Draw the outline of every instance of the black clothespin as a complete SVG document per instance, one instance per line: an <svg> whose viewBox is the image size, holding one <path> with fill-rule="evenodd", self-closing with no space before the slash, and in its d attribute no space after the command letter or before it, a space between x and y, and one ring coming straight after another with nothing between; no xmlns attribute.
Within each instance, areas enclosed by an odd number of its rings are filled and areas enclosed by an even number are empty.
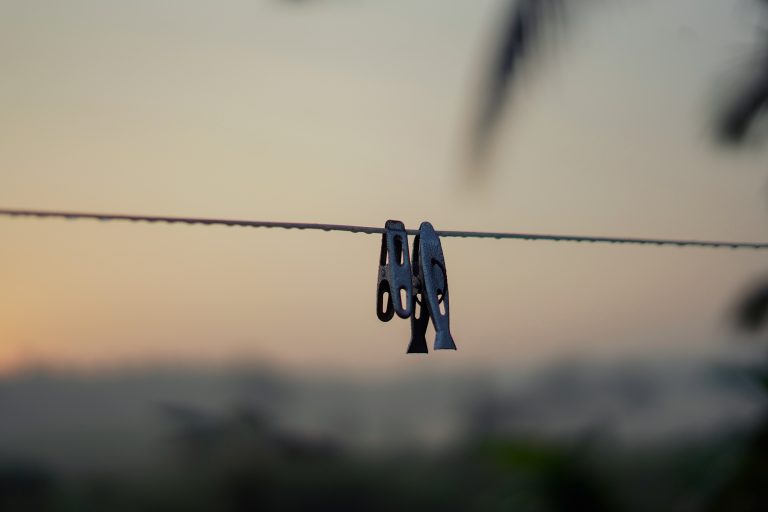
<svg viewBox="0 0 768 512"><path fill-rule="evenodd" d="M445 261L439 237L429 222L424 222L420 225L419 232L414 241L413 260L412 266L413 272L413 283L411 325L412 335L407 353L427 353L425 334L428 322L430 317L436 332L434 350L450 349L456 351L456 346L450 332L449 319L449 296ZM416 312L419 308L418 317Z"/></svg>
<svg viewBox="0 0 768 512"><path fill-rule="evenodd" d="M420 257L420 234L417 234L414 239L412 256L413 254L412 267L413 278L412 295L412 313L410 318L411 332L411 339L407 349L407 353L428 353L427 342L425 337L430 318L428 305L424 293L424 284L421 270Z"/></svg>
<svg viewBox="0 0 768 512"><path fill-rule="evenodd" d="M412 312L412 277L408 246L407 233L402 222L394 220L387 220L385 227L385 232L382 236L377 288L377 317L384 322L391 320L395 312L400 318L408 318ZM387 296L385 309L384 298L385 293Z"/></svg>

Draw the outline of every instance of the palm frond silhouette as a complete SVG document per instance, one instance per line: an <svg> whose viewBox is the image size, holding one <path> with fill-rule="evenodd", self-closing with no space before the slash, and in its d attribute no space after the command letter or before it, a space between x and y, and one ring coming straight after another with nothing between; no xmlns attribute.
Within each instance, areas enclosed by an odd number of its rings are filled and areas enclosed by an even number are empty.
<svg viewBox="0 0 768 512"><path fill-rule="evenodd" d="M497 44L487 70L480 99L470 148L473 161L477 162L483 159L487 152L508 97L522 70L526 61L531 57L533 48L540 40L543 34L562 13L565 0L515 0L510 3L496 38Z"/></svg>
<svg viewBox="0 0 768 512"><path fill-rule="evenodd" d="M476 164L486 157L506 104L537 45L556 22L584 7L598 8L598 3L582 0L512 0L504 4L504 12L500 13L502 22L496 30L494 47L486 68L482 88L478 100L469 142L471 160ZM742 88L733 92L730 100L717 117L714 130L717 140L731 144L738 144L744 142L760 117L768 110L768 33L758 64L743 70L745 77ZM768 0L748 0L761 4L768 9ZM296 0L283 0L284 2L298 4L308 2ZM483 167L478 165L472 165L473 172Z"/></svg>
<svg viewBox="0 0 768 512"><path fill-rule="evenodd" d="M509 15L496 37L496 54L487 73L486 83L480 99L478 118L473 134L472 151L475 160L485 158L507 98L513 90L523 68L522 63L531 56L532 49L537 45L550 24L569 8L572 15L574 7L582 8L591 3L580 0L511 0ZM768 35L756 66L743 70L745 77L742 88L732 92L732 97L717 118L714 131L719 141L734 144L742 143L758 120L768 109ZM768 8L768 0L752 0L758 2ZM598 7L593 2L591 7Z"/></svg>

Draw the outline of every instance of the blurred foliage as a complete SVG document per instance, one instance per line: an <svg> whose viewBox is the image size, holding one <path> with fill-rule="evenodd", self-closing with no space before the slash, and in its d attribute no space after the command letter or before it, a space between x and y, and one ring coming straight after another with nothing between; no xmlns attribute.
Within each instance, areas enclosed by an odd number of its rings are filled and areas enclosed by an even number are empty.
<svg viewBox="0 0 768 512"><path fill-rule="evenodd" d="M467 437L464 441L441 450L362 453L345 450L321 440L296 437L271 427L266 420L235 410L214 433L203 437L189 436L185 426L180 423L158 459L145 467L106 473L62 474L27 464L6 462L0 465L0 511L80 511L85 510L134 511L243 511L247 510L424 511L591 511L698 510L763 511L768 501L768 422L754 435L732 433L705 440L667 443L643 447L629 447L594 438L553 441L526 435Z"/></svg>
<svg viewBox="0 0 768 512"><path fill-rule="evenodd" d="M761 328L765 324L768 317L768 282L761 282L747 292L737 307L735 319L739 327L748 331L755 331Z"/></svg>
<svg viewBox="0 0 768 512"><path fill-rule="evenodd" d="M739 93L734 96L720 117L718 125L718 133L720 140L729 143L740 143L746 140L749 133L768 108L768 43L764 53Z"/></svg>
<svg viewBox="0 0 768 512"><path fill-rule="evenodd" d="M470 147L474 170L482 169L482 161L486 156L508 99L525 69L525 63L536 55L535 51L545 35L558 23L570 16L578 9L595 9L605 4L582 0L508 0L504 6L507 12L500 16L502 23L496 28L492 29L494 41L492 52L484 71L484 84L480 94ZM731 98L718 114L714 129L719 141L730 144L742 144L768 108L768 36L757 60L751 67L743 69L742 86L731 93ZM310 3L297 0L282 0L293 4ZM766 0L749 0L767 6Z"/></svg>
<svg viewBox="0 0 768 512"><path fill-rule="evenodd" d="M546 29L565 15L573 12L573 7L582 8L591 4L597 7L599 3L576 0L511 0L509 13L496 35L495 54L486 72L486 84L480 98L478 122L475 128L473 150L475 158L484 157L495 127L502 114L505 101L518 80L525 60L533 57L533 49L539 44ZM744 142L752 129L768 108L768 36L757 61L749 68L745 68L742 88L734 91L730 100L717 118L715 130L720 141L733 144ZM766 0L752 0L767 6Z"/></svg>
<svg viewBox="0 0 768 512"><path fill-rule="evenodd" d="M552 22L563 17L564 0L514 0L510 4L506 15L496 37L495 51L488 65L476 123L473 133L472 153L475 161L481 161L485 156L496 127L502 115L507 98L513 85L522 71L525 61L531 57L533 49Z"/></svg>

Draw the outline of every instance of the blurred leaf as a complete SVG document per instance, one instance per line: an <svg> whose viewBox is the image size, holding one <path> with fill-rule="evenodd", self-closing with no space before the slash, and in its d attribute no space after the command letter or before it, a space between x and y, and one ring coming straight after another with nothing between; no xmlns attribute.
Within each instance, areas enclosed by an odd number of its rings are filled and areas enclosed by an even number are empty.
<svg viewBox="0 0 768 512"><path fill-rule="evenodd" d="M568 458L568 453L561 447L544 443L538 443L531 439L501 438L492 438L484 441L480 446L480 452L503 468L510 470L536 472L546 471L563 463Z"/></svg>
<svg viewBox="0 0 768 512"><path fill-rule="evenodd" d="M547 26L560 16L563 6L563 0L513 0L498 34L495 53L491 60L480 102L480 106L473 135L472 156L475 161L482 160L486 153L495 128L499 121L512 83L517 79L524 61L531 57L533 48L540 40Z"/></svg>
<svg viewBox="0 0 768 512"><path fill-rule="evenodd" d="M768 282L763 282L748 293L736 308L736 319L737 325L743 329L750 331L754 331L763 326L768 318Z"/></svg>
<svg viewBox="0 0 768 512"><path fill-rule="evenodd" d="M768 50L763 57L763 65L753 72L753 75L745 87L731 102L723 113L718 125L718 135L721 140L728 143L739 143L744 141L750 129L756 121L768 108Z"/></svg>

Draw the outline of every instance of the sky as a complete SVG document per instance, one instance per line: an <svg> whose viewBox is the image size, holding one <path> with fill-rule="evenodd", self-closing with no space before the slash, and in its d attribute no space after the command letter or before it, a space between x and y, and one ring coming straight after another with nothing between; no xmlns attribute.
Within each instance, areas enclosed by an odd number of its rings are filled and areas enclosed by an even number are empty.
<svg viewBox="0 0 768 512"><path fill-rule="evenodd" d="M0 206L8 207L378 225L393 217L414 228L427 219L435 228L768 241L767 148L756 145L725 151L712 142L711 126L717 104L748 66L765 21L748 1L619 0L581 9L548 41L509 103L483 180L468 181L465 152L483 70L506 2L425 0L227 1L0 0ZM272 364L283 367L370 372L415 368L530 365L566 358L606 358L653 354L692 354L729 347L735 335L727 314L748 283L768 273L767 255L755 252L451 239L443 241L451 289L452 329L459 351L412 358L404 354L409 335L408 321L378 322L374 312L379 237L368 235L132 224L0 219L0 373L41 365L93 369L146 364Z"/></svg>

